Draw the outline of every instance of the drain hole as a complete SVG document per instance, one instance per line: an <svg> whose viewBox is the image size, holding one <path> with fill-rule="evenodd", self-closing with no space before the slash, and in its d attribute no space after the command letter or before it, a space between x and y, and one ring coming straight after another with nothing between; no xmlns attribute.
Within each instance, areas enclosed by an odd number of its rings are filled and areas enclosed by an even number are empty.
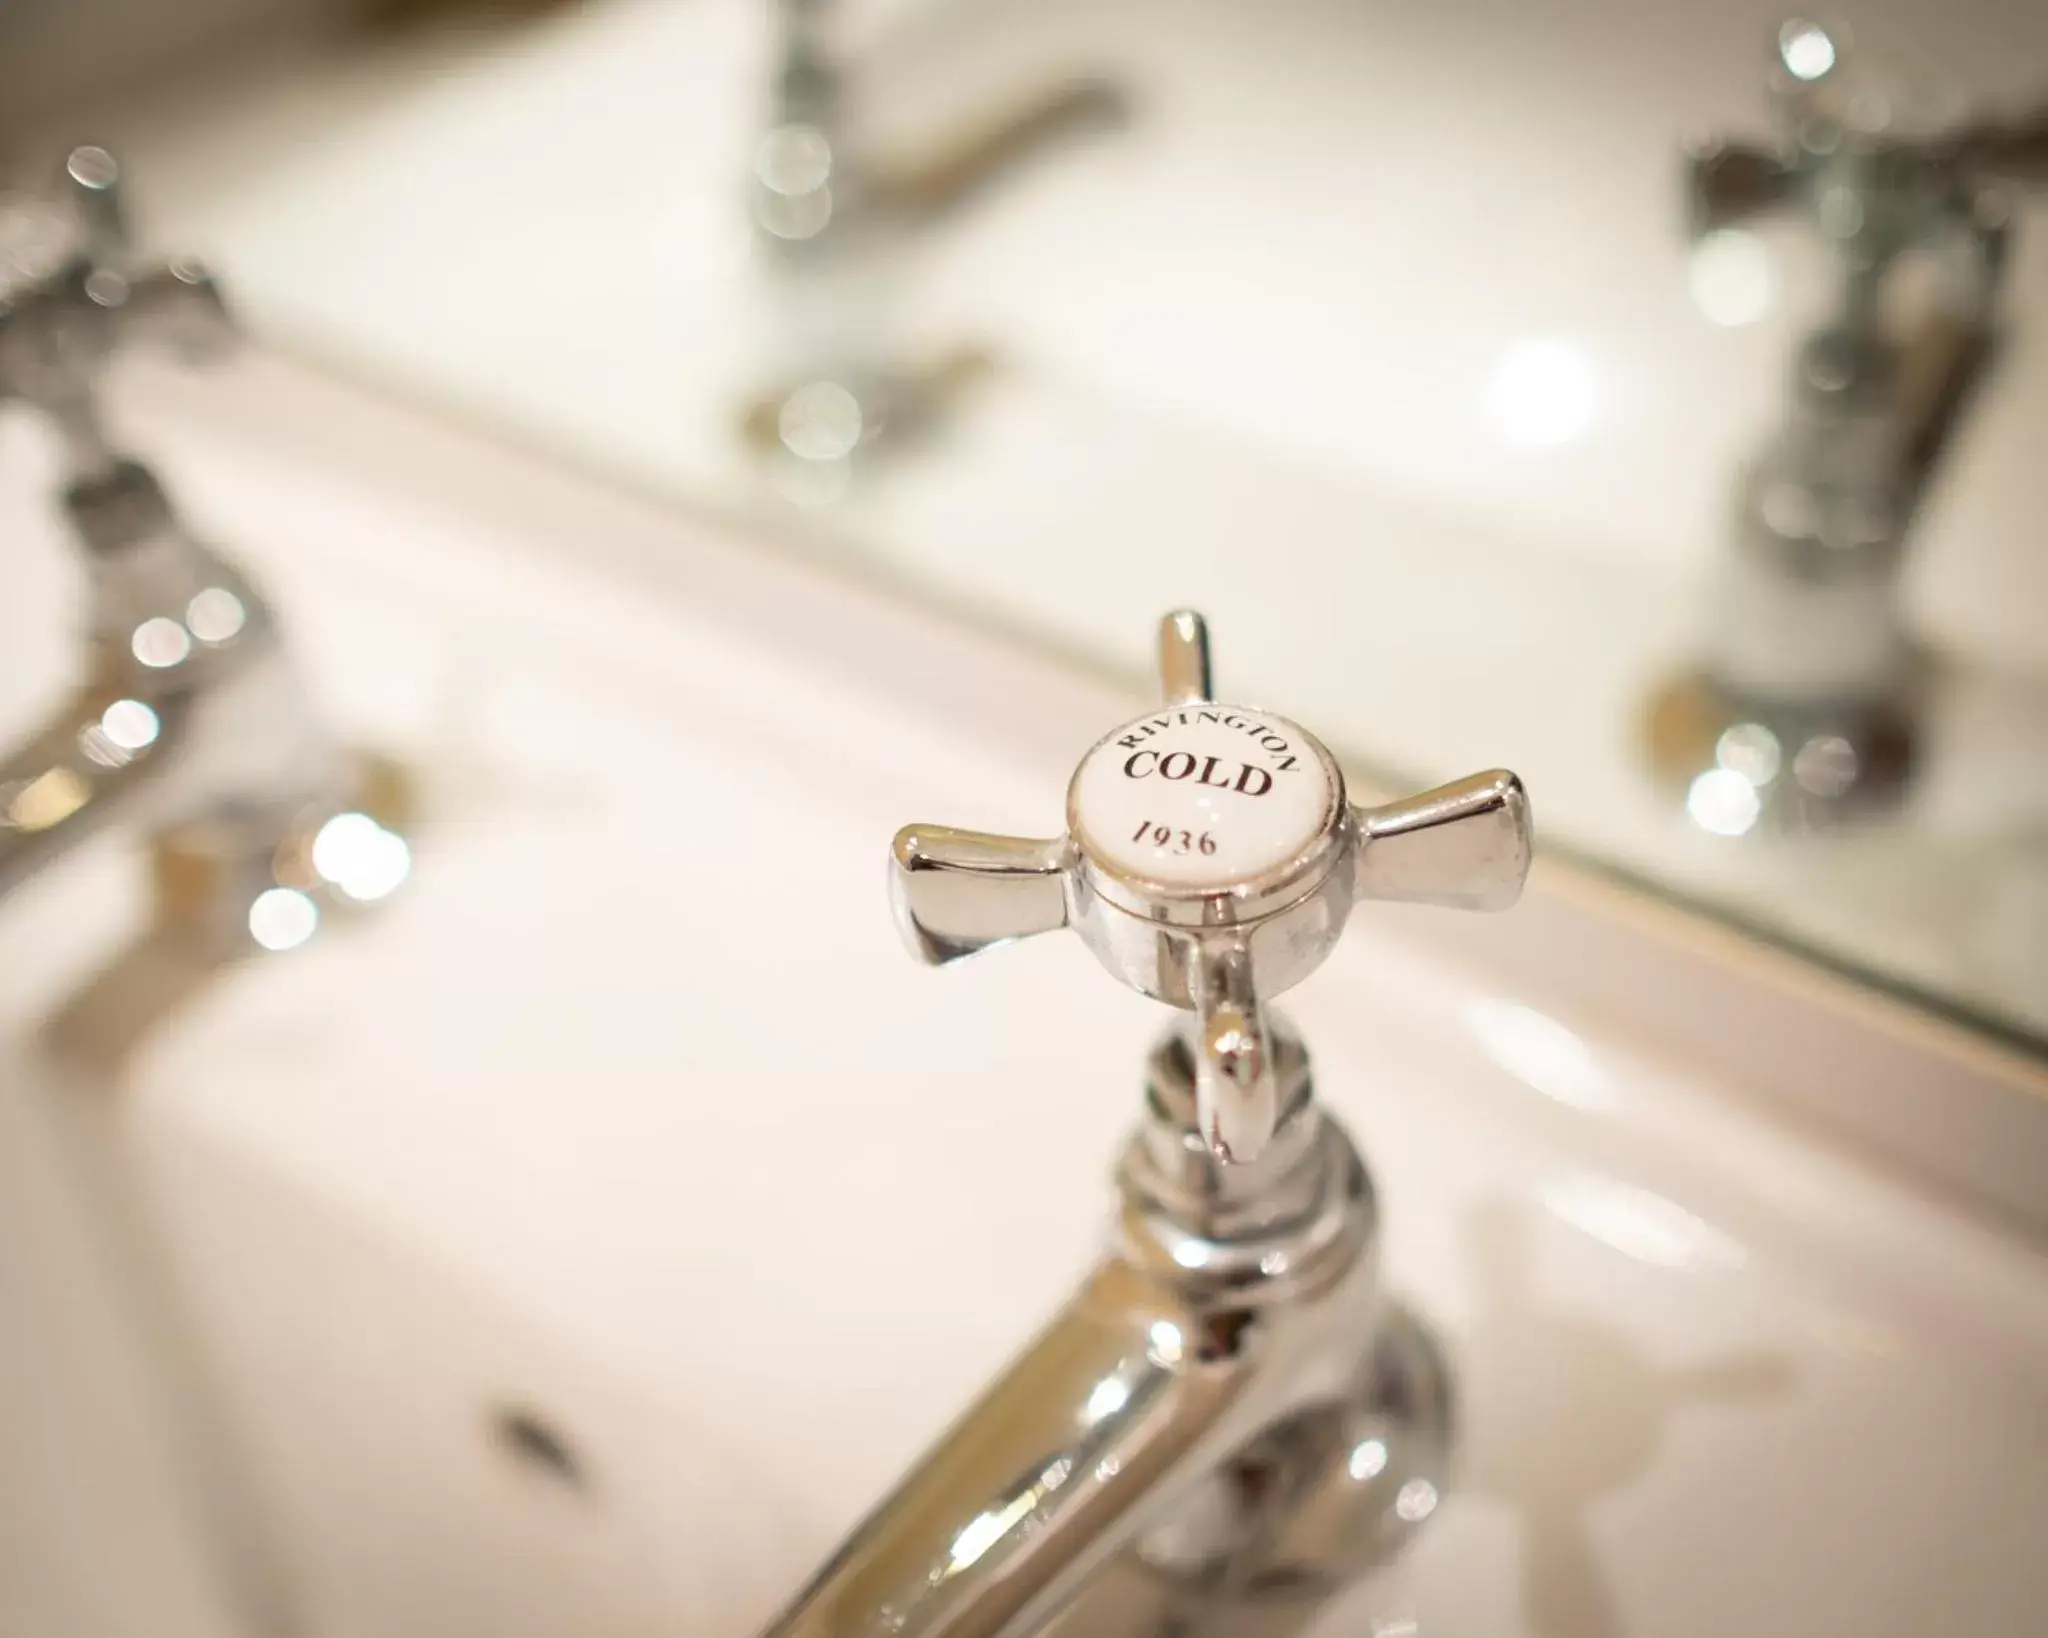
<svg viewBox="0 0 2048 1638"><path fill-rule="evenodd" d="M571 1488L581 1490L585 1485L585 1468L570 1442L547 1418L529 1407L507 1406L494 1411L491 1421L493 1436L501 1448L522 1463Z"/></svg>

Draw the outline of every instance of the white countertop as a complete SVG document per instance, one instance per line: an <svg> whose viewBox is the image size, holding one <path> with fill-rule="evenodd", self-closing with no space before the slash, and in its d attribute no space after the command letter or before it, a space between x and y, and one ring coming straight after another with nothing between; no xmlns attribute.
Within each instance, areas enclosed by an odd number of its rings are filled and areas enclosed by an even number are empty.
<svg viewBox="0 0 2048 1638"><path fill-rule="evenodd" d="M937 975L897 951L879 881L884 840L906 818L1030 830L1054 825L1072 760L1130 698L849 582L260 359L209 383L136 380L124 418L176 465L189 514L270 584L325 706L353 733L408 752L427 774L416 881L381 914L231 974L162 1026L109 1085L80 1085L180 1294L316 1638L747 1633L1067 1286L1095 1243L1109 1155L1136 1106L1138 1059L1159 1011L1110 983L1074 941L1052 937ZM1398 915L1361 918L1328 968L1291 997L1330 1106L1357 1132L1383 1191L1388 1278L1448 1335L1463 1402L1460 1484L1399 1574L1348 1600L1329 1632L1413 1619L1433 1638L1691 1638L2028 1632L2048 1602L2048 1265L2021 1239L1782 1118L1712 1060L1676 1063L1642 1046L1635 1016L1560 1001L1585 952L1563 941L1518 977L1434 954ZM18 1027L107 959L137 905L112 853L50 877L0 925L0 1013ZM491 1440L494 1408L533 1407L577 1452L584 1488L548 1483ZM13 513L40 602L0 617L39 630L63 582L58 541L29 506ZM1803 1026L1778 1045L1849 1118L1864 1071L1855 1053L1815 1057ZM1734 1009L1711 1022L1740 1037L1769 1015ZM1646 936L1641 979L1666 969Z"/></svg>

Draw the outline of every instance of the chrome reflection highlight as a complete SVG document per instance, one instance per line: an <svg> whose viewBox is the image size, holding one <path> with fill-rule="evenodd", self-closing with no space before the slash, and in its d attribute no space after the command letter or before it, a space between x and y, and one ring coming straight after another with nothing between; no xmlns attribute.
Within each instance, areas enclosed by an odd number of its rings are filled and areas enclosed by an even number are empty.
<svg viewBox="0 0 2048 1638"><path fill-rule="evenodd" d="M953 1543L948 1565L949 1572L956 1573L975 1564L1020 1520L1030 1512L1037 1499L1034 1493L1028 1491L1016 1498L1002 1511L981 1514L959 1533Z"/></svg>
<svg viewBox="0 0 2048 1638"><path fill-rule="evenodd" d="M1495 363L1480 393L1481 409L1500 443L1509 448L1531 450L1561 446L1585 436L1597 417L1600 395L1597 371L1583 347L1556 338L1532 338L1515 343Z"/></svg>
<svg viewBox="0 0 2048 1638"><path fill-rule="evenodd" d="M146 749L157 740L161 725L157 712L142 701L131 699L119 699L110 704L100 718L99 729L109 742L121 750L132 754Z"/></svg>
<svg viewBox="0 0 2048 1638"><path fill-rule="evenodd" d="M1489 1059L1528 1087L1567 1106L1588 1111L1609 1110L1619 1102L1614 1086L1583 1037L1564 1024L1535 1008L1494 998L1479 998L1465 1005L1462 1020Z"/></svg>
<svg viewBox="0 0 2048 1638"><path fill-rule="evenodd" d="M124 699L111 703L97 721L88 722L77 731L76 740L78 752L89 762L101 768L117 769L127 766L139 752L148 748L156 739L160 730L159 717L149 706L138 700Z"/></svg>
<svg viewBox="0 0 2048 1638"><path fill-rule="evenodd" d="M409 877L412 853L405 839L360 811L346 811L329 818L316 833L310 852L311 862L319 876L345 896L360 903L376 902L394 892Z"/></svg>
<svg viewBox="0 0 2048 1638"><path fill-rule="evenodd" d="M1771 729L1760 723L1746 722L1732 725L1723 731L1716 742L1715 753L1717 766L1741 776L1754 786L1761 788L1773 784L1780 771L1783 756L1780 742Z"/></svg>
<svg viewBox="0 0 2048 1638"><path fill-rule="evenodd" d="M180 622L167 616L156 616L140 622L131 636L131 648L134 658L143 665L155 669L168 669L183 663L190 655L192 646L190 634Z"/></svg>
<svg viewBox="0 0 2048 1638"><path fill-rule="evenodd" d="M1800 787L1814 796L1826 799L1840 797L1854 786L1861 768L1857 751L1847 738L1837 735L1821 735L1807 740L1795 755L1793 761L1793 778Z"/></svg>
<svg viewBox="0 0 2048 1638"><path fill-rule="evenodd" d="M1155 1363L1169 1368L1181 1364L1184 1350L1184 1338L1181 1329L1171 1321L1163 1320L1154 1323L1148 1333L1148 1358Z"/></svg>
<svg viewBox="0 0 2048 1638"><path fill-rule="evenodd" d="M1756 824L1764 807L1756 785L1742 774L1731 769L1717 767L1700 773L1692 782L1686 797L1686 811L1696 825L1713 835L1731 838L1747 834Z"/></svg>
<svg viewBox="0 0 2048 1638"><path fill-rule="evenodd" d="M864 419L860 402L851 390L835 381L823 380L799 386L784 400L778 415L778 431L782 444L797 458L812 462L834 462L850 456L863 437Z"/></svg>
<svg viewBox="0 0 2048 1638"><path fill-rule="evenodd" d="M799 122L782 125L767 133L756 152L754 175L760 185L755 197L755 217L759 226L778 240L799 242L815 238L831 221L835 205L829 182L834 167L831 143L825 133L814 125Z"/></svg>
<svg viewBox="0 0 2048 1638"><path fill-rule="evenodd" d="M267 951L282 953L304 945L319 928L320 910L311 896L295 888L274 887L259 894L250 905L247 917L248 931L257 944Z"/></svg>
<svg viewBox="0 0 2048 1638"><path fill-rule="evenodd" d="M1082 1406L1081 1419L1083 1426L1092 1426L1125 1407L1131 1397L1130 1383L1121 1376L1111 1376L1103 1378Z"/></svg>
<svg viewBox="0 0 2048 1638"><path fill-rule="evenodd" d="M1396 1497L1395 1512L1405 1522L1418 1523L1428 1518L1437 1508L1440 1498L1439 1490L1429 1480L1418 1478L1403 1484Z"/></svg>
<svg viewBox="0 0 2048 1638"><path fill-rule="evenodd" d="M192 636L205 644L216 645L230 641L241 632L247 621L247 611L241 599L227 588L215 586L204 589L194 595L187 605L185 623Z"/></svg>
<svg viewBox="0 0 2048 1638"><path fill-rule="evenodd" d="M87 143L74 148L66 157L65 170L68 177L81 188L94 195L106 195L116 187L120 178L120 165L109 150L102 146Z"/></svg>
<svg viewBox="0 0 2048 1638"><path fill-rule="evenodd" d="M778 128L765 135L757 152L755 171L763 185L782 195L810 193L827 184L833 169L832 146L823 131L813 125L795 122Z"/></svg>
<svg viewBox="0 0 2048 1638"><path fill-rule="evenodd" d="M1353 1449L1347 1463L1347 1469L1353 1479L1363 1481L1376 1477L1385 1470L1389 1459L1389 1451L1386 1443L1382 1438L1374 1437L1359 1442Z"/></svg>
<svg viewBox="0 0 2048 1638"><path fill-rule="evenodd" d="M1823 78L1835 68L1838 54L1835 43L1828 30L1818 23L1795 17L1784 24L1779 34L1779 57L1786 71L1799 81L1810 82Z"/></svg>

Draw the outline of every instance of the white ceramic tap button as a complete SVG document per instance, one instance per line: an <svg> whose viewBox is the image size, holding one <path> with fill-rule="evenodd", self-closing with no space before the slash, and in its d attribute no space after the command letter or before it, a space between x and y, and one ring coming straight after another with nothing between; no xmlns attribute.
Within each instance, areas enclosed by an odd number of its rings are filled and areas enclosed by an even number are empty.
<svg viewBox="0 0 2048 1638"><path fill-rule="evenodd" d="M1343 793L1326 751L1300 726L1270 713L1218 703L1166 707L1127 723L1098 742L1078 768L1068 797L1071 834L1095 864L1121 877L1200 891L1221 891L1283 871L1307 854L1339 819Z"/></svg>

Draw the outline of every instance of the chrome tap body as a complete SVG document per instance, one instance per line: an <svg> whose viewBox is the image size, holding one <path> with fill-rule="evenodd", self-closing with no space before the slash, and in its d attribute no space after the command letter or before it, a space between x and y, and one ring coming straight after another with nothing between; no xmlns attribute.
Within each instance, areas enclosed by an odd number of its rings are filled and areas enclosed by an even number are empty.
<svg viewBox="0 0 2048 1638"><path fill-rule="evenodd" d="M1784 415L1737 478L1732 545L1708 642L1707 673L1733 696L1779 712L1839 714L1895 700L1910 680L1911 645L1896 595L1908 532L1931 478L1995 352L1997 299L2009 257L2013 187L2048 174L2048 109L2011 123L1986 122L1924 137L1902 132L1893 102L1858 80L1844 40L1818 24L1795 19L1780 32L1771 80L1775 134L1768 146L1713 142L1688 155L1687 192L1693 230L1699 235L1791 209L1810 221L1835 256L1834 306L1795 348ZM1894 300L1906 268L1935 273L1920 300Z"/></svg>
<svg viewBox="0 0 2048 1638"><path fill-rule="evenodd" d="M803 263L872 232L899 233L923 228L968 201L1000 176L1064 138L1119 128L1129 116L1126 96L1116 83L1088 74L1045 86L965 131L951 134L915 161L872 153L853 137L842 54L831 39L830 0L773 0L777 47L767 128L754 156L750 185L754 221L768 250Z"/></svg>
<svg viewBox="0 0 2048 1638"><path fill-rule="evenodd" d="M239 575L186 534L145 468L119 460L68 488L63 503L87 559L90 616L84 677L48 722L0 759L0 900L101 829L116 824L155 834L205 816L229 816L274 846L312 807L342 794L343 770L337 748L320 727L281 641L271 609Z"/></svg>
<svg viewBox="0 0 2048 1638"><path fill-rule="evenodd" d="M1518 895L1530 858L1526 799L1513 775L1495 772L1380 808L1352 808L1334 759L1302 728L1270 713L1213 702L1205 624L1185 610L1161 624L1162 708L1109 734L1083 759L1068 793L1068 834L1045 842L911 826L894 843L896 910L914 954L938 964L1029 934L1071 925L1114 976L1184 1012L1151 1056L1143 1116L1119 1166L1110 1245L1071 1300L852 1535L772 1627L767 1638L1023 1638L1026 1634L1294 1633L1354 1577L1386 1560L1433 1511L1449 1472L1450 1373L1426 1330L1380 1292L1375 1192L1358 1150L1314 1100L1306 1051L1264 1001L1304 977L1332 948L1355 900L1380 897L1500 910Z"/></svg>
<svg viewBox="0 0 2048 1638"><path fill-rule="evenodd" d="M46 414L60 431L70 470L61 502L88 579L88 611L83 677L49 722L0 759L0 900L97 831L117 820L157 834L203 816L222 822L258 854L270 852L311 807L338 794L345 775L336 746L321 729L289 662L270 608L237 572L188 533L152 473L114 448L97 409L99 377L131 332L193 348L218 348L228 339L227 317L210 278L189 263L136 272L127 255L118 202L118 166L103 149L80 148L66 162L72 211L51 208L49 229L33 256L17 248L0 305L0 396L19 399Z"/></svg>
<svg viewBox="0 0 2048 1638"><path fill-rule="evenodd" d="M1449 1446L1448 1377L1412 1326L1384 1324L1375 1270L1377 1227L1372 1187L1352 1143L1315 1107L1300 1046L1283 1035L1281 1077L1289 1103L1273 1141L1254 1163L1225 1166L1199 1137L1194 1116L1194 1048L1177 1030L1153 1053L1145 1116L1119 1167L1112 1245L1066 1306L853 1535L771 1633L776 1638L867 1638L867 1634L1000 1638L1050 1630L1095 1635L1159 1632L1165 1620L1231 1604L1236 1625L1216 1630L1289 1630L1354 1574L1391 1553L1428 1511L1394 1508L1403 1486L1443 1486Z"/></svg>
<svg viewBox="0 0 2048 1638"><path fill-rule="evenodd" d="M904 241L965 206L1003 176L1068 137L1121 127L1129 112L1120 86L1089 75L1038 87L967 130L953 132L915 157L884 155L856 136L829 0L772 0L777 53L767 122L747 182L757 242L776 274L777 330L762 388L739 409L744 442L775 460L809 504L835 494L856 458L864 462L884 448L906 448L942 424L995 364L990 352L970 339L928 353L903 353L889 342Z"/></svg>

